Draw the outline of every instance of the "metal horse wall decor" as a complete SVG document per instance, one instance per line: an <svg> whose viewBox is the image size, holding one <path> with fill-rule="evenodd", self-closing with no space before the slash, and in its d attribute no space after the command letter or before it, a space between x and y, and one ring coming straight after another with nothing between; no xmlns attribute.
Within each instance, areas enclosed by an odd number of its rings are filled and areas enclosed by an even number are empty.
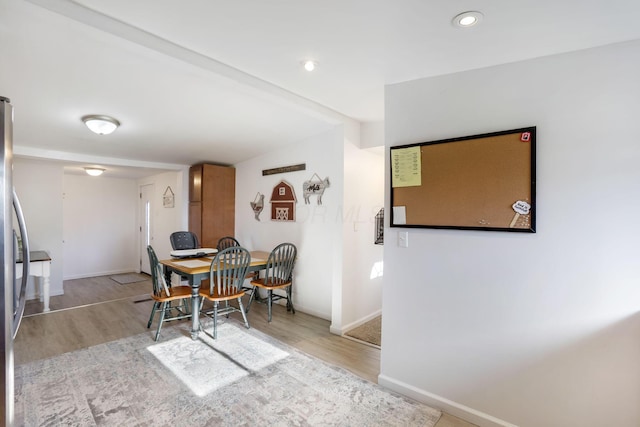
<svg viewBox="0 0 640 427"><path fill-rule="evenodd" d="M303 184L303 196L306 205L310 203L309 197L313 195L317 196L317 204L322 206L322 196L326 188L330 187L330 182L328 176L323 180L316 174L314 173L310 180L305 181ZM314 181L314 177L316 178Z"/></svg>

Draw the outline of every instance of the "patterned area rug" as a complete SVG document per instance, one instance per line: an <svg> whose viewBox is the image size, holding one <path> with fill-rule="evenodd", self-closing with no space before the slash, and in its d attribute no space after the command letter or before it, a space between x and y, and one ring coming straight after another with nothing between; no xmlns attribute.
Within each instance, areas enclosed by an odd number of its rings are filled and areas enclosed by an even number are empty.
<svg viewBox="0 0 640 427"><path fill-rule="evenodd" d="M150 279L150 277L142 274L134 273L129 273L125 274L110 276L110 278L120 284L126 284L139 282L144 281Z"/></svg>
<svg viewBox="0 0 640 427"><path fill-rule="evenodd" d="M380 347L381 343L381 316L377 316L377 317L345 333L346 336L375 345L375 346Z"/></svg>
<svg viewBox="0 0 640 427"><path fill-rule="evenodd" d="M299 351L253 329L247 330L232 320L219 325L218 338L215 342L202 333L197 341L190 340L187 323L163 329L159 344L152 340L151 332L16 367L16 425L40 425L121 426L126 425L183 426L292 425L325 426L435 426L441 412L362 379L341 368L333 366Z"/></svg>

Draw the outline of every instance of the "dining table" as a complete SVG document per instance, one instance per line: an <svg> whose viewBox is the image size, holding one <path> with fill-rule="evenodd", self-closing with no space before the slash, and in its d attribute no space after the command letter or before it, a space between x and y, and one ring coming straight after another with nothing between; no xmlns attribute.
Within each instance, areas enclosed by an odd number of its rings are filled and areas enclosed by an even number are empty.
<svg viewBox="0 0 640 427"><path fill-rule="evenodd" d="M215 255L192 258L172 258L159 261L162 266L167 283L171 283L171 273L174 272L180 276L187 278L192 292L191 296L192 308L192 317L191 338L195 340L198 336L200 330L199 309L199 292L202 281L209 278L211 265ZM255 272L265 269L270 252L266 251L257 250L255 251L250 251L251 256L251 260L248 272Z"/></svg>

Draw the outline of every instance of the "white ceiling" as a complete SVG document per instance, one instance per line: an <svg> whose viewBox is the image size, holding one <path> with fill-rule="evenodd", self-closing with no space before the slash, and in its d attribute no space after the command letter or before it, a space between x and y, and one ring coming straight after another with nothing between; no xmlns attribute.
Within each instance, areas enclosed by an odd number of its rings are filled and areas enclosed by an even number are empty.
<svg viewBox="0 0 640 427"><path fill-rule="evenodd" d="M384 85L640 38L640 26L635 22L640 13L639 0L522 0L518 1L476 0L437 1L433 0L240 0L230 1L208 0L0 0L0 95L10 98L15 109L14 140L17 155L72 161L68 170L81 171L81 165L120 165L120 172L132 168L138 176L204 161L232 164L329 130L340 123L366 123L384 121ZM123 123L112 136L91 135L80 120L86 114L109 114ZM464 30L450 24L454 15L469 10L480 10L485 16L481 25ZM305 72L299 62L306 58L317 60L318 68L312 73Z"/></svg>

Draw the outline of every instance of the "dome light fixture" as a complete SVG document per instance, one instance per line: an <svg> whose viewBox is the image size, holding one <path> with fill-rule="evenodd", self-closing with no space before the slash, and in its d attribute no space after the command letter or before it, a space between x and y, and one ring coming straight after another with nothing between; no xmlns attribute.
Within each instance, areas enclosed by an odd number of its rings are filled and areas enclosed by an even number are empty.
<svg viewBox="0 0 640 427"><path fill-rule="evenodd" d="M483 17L483 13L476 11L469 11L458 14L454 17L452 21L453 25L460 28L468 28L474 26L478 24L482 21Z"/></svg>
<svg viewBox="0 0 640 427"><path fill-rule="evenodd" d="M106 169L94 167L85 167L84 169L87 174L91 176L100 176L105 170Z"/></svg>
<svg viewBox="0 0 640 427"><path fill-rule="evenodd" d="M302 61L302 64L305 69L305 70L310 71L308 72L314 71L318 64L317 61L311 60L310 59Z"/></svg>
<svg viewBox="0 0 640 427"><path fill-rule="evenodd" d="M119 121L109 116L103 115L88 115L83 117L82 116L82 120L89 129L93 132L100 135L106 135L110 134L115 131L120 124Z"/></svg>

